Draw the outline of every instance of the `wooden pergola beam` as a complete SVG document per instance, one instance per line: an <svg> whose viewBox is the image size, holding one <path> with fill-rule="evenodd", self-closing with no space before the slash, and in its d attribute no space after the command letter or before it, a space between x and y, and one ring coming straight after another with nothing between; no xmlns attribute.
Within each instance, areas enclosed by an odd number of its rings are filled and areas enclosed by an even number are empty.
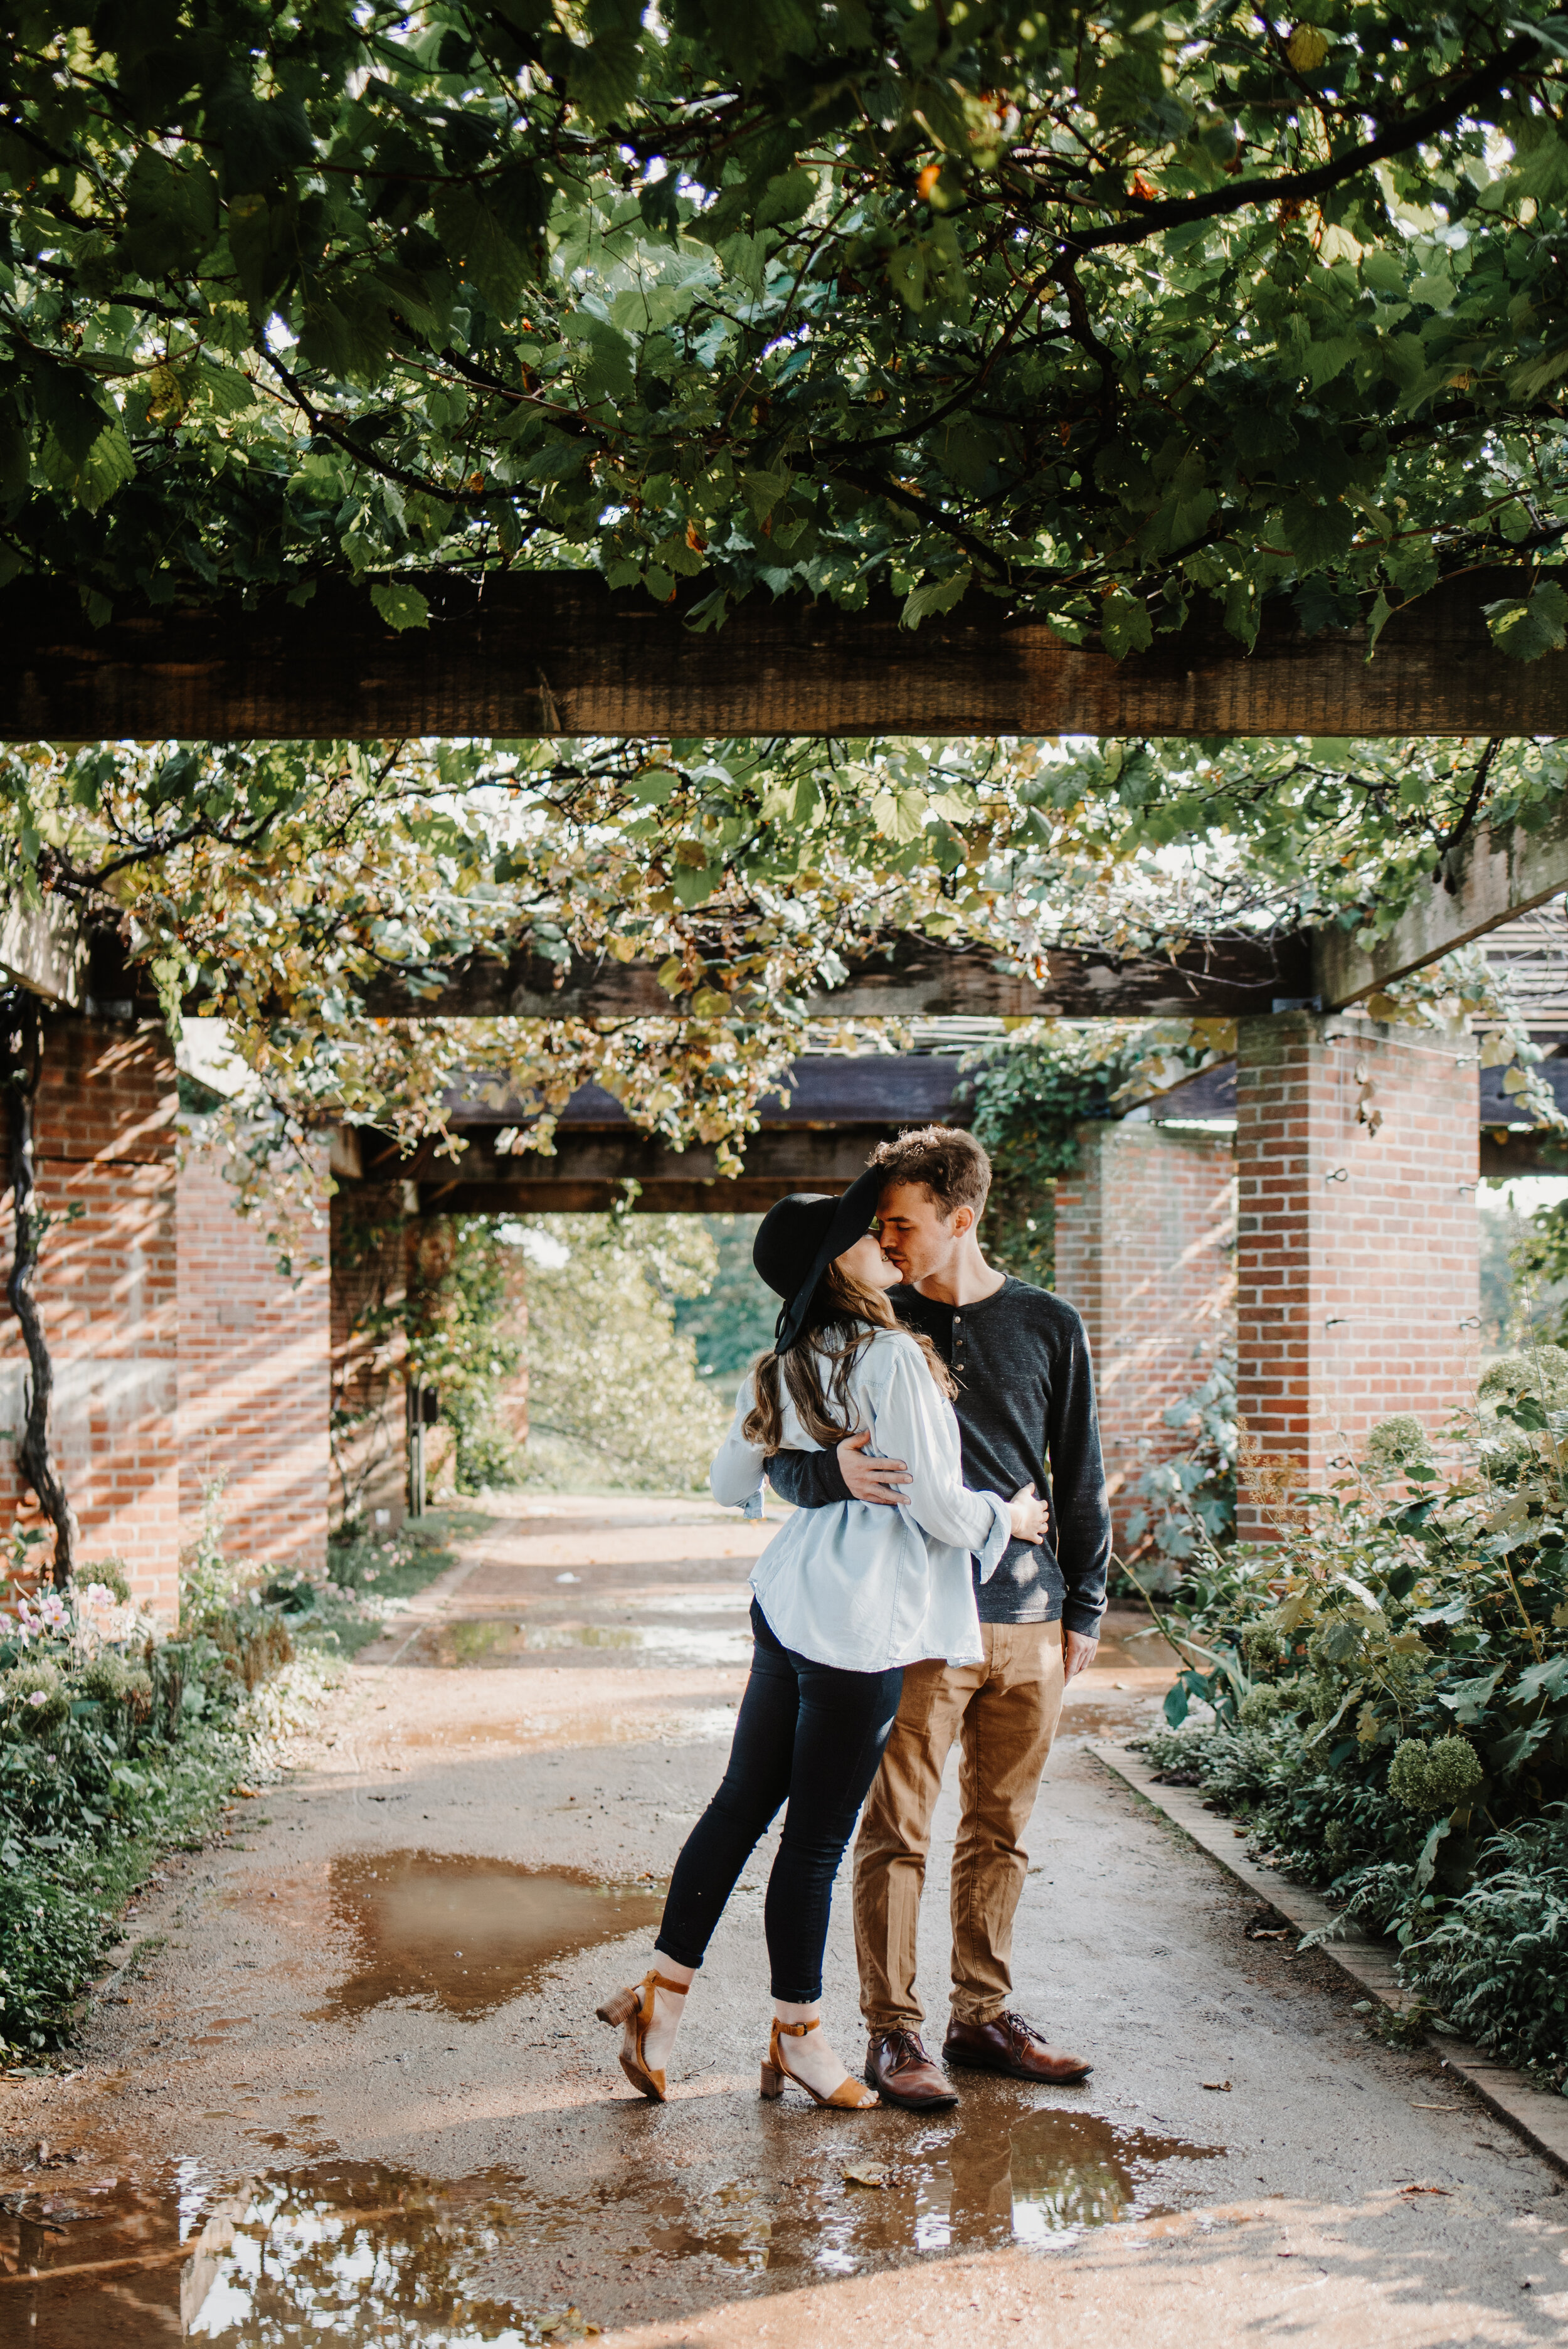
<svg viewBox="0 0 1568 2349"><path fill-rule="evenodd" d="M419 1185L420 1214L511 1216L537 1214L608 1213L626 1206L625 1187L606 1178L556 1178L506 1184L460 1180L442 1185ZM800 1184L745 1174L736 1177L652 1178L630 1202L634 1212L658 1214L761 1214L794 1187L840 1195L853 1177L825 1177Z"/></svg>
<svg viewBox="0 0 1568 2349"><path fill-rule="evenodd" d="M552 1156L523 1150L506 1154L497 1150L493 1131L469 1131L460 1161L437 1157L434 1143L423 1143L407 1159L398 1160L393 1151L366 1161L366 1176L418 1182L423 1205L441 1206L443 1191L479 1185L499 1194L583 1183L606 1185L617 1196L625 1182L714 1185L727 1194L731 1181L719 1171L716 1148L696 1143L680 1153L630 1124L618 1130L594 1128L559 1132ZM891 1122L827 1129L765 1130L745 1139L746 1174L770 1185L770 1197L792 1187L822 1191L841 1188L864 1171L869 1152L883 1133L897 1129Z"/></svg>
<svg viewBox="0 0 1568 2349"><path fill-rule="evenodd" d="M852 969L848 981L804 999L812 1017L932 1017L958 1014L1011 1017L1221 1017L1269 1011L1280 998L1298 999L1310 991L1310 957L1305 934L1264 939L1217 939L1173 959L1069 952L1049 954L1043 984L981 953L954 949L907 933ZM365 1008L374 1016L415 1019L491 1016L623 1018L673 1015L684 1008L660 988L652 966L575 959L561 966L522 953L504 961L475 957L424 975L418 994L402 976L388 978L367 990Z"/></svg>
<svg viewBox="0 0 1568 2349"><path fill-rule="evenodd" d="M913 633L901 626L899 599L880 594L856 613L799 598L748 597L720 627L695 633L684 621L705 583L690 582L667 607L584 572L421 577L431 625L396 635L378 618L364 585L326 579L302 607L276 590L211 603L118 604L107 625L91 626L73 586L20 578L0 593L0 738L10 740L249 740L459 736L1005 734L1357 735L1558 733L1568 730L1568 660L1510 661L1490 643L1481 605L1526 588L1527 573L1469 574L1390 619L1370 660L1364 626L1305 637L1287 603L1271 605L1249 655L1205 604L1181 630L1124 661L1067 645L1041 620L1011 618L978 589Z"/></svg>
<svg viewBox="0 0 1568 2349"><path fill-rule="evenodd" d="M1329 928L1316 933L1313 949L1314 988L1326 1010L1346 1009L1375 991L1473 941L1568 889L1568 807L1560 807L1548 823L1536 830L1478 828L1446 860L1419 897L1384 940L1368 949L1358 947L1349 934Z"/></svg>

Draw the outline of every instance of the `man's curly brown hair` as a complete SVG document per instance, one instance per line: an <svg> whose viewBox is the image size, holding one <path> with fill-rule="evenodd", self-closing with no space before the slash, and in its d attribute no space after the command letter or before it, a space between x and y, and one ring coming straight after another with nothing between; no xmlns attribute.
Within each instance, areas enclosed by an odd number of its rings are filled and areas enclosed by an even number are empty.
<svg viewBox="0 0 1568 2349"><path fill-rule="evenodd" d="M951 1216L959 1206L970 1206L977 1222L986 1202L992 1178L991 1164L983 1146L965 1129L931 1124L877 1144L867 1164L881 1170L885 1185L906 1184L923 1185L945 1216Z"/></svg>

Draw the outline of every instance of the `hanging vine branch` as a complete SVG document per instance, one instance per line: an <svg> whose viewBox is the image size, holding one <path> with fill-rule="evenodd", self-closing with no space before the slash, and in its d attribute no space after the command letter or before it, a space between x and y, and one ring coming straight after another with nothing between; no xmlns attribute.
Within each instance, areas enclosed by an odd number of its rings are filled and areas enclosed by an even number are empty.
<svg viewBox="0 0 1568 2349"><path fill-rule="evenodd" d="M30 1372L26 1416L19 1453L21 1465L55 1531L52 1578L57 1589L70 1583L74 1570L77 1525L67 1490L52 1454L48 1427L55 1383L53 1364L34 1287L48 1218L39 1208L35 1174L35 1110L42 1061L42 1032L36 1006L19 989L10 995L5 1009L5 1053L4 1072L14 1225L14 1253L5 1293L22 1334Z"/></svg>

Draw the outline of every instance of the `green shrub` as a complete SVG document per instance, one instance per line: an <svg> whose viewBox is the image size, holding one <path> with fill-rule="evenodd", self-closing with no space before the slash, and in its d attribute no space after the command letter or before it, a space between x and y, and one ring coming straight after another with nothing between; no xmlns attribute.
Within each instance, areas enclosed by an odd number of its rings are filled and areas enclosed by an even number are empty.
<svg viewBox="0 0 1568 2349"><path fill-rule="evenodd" d="M193 1845L207 1832L223 1799L248 1769L252 1744L237 1716L247 1690L292 1652L287 1633L272 1611L250 1602L226 1609L213 1597L217 1561L211 1552L200 1564L208 1583L202 1619L174 1640L159 1640L139 1626L116 1640L103 1640L104 1614L88 1594L97 1569L87 1568L79 1595L15 1599L0 1611L0 2049L42 2050L69 2036L77 1997L95 1971L122 1903L170 1844Z"/></svg>
<svg viewBox="0 0 1568 2349"><path fill-rule="evenodd" d="M1390 1796L1408 1809L1424 1814L1455 1810L1481 1783L1484 1774L1480 1759L1465 1738L1455 1735L1438 1739L1429 1746L1418 1739L1401 1739L1390 1762L1387 1785Z"/></svg>
<svg viewBox="0 0 1568 2349"><path fill-rule="evenodd" d="M1406 1983L1499 2053L1568 2077L1568 2027L1551 1967L1561 1966L1568 1898L1568 1496L1560 1463L1568 1459L1568 1351L1542 1347L1535 1356L1493 1365L1482 1385L1483 1407L1438 1447L1404 1419L1383 1424L1363 1466L1326 1493L1281 1496L1256 1470L1258 1498L1275 1510L1279 1541L1208 1550L1161 1615L1186 1658L1166 1707L1168 1727L1146 1742L1157 1765L1246 1818L1274 1858L1400 1942Z"/></svg>
<svg viewBox="0 0 1568 2349"><path fill-rule="evenodd" d="M3 1685L9 1733L40 1738L57 1727L70 1714L70 1698L61 1673L51 1662L19 1663L5 1674Z"/></svg>

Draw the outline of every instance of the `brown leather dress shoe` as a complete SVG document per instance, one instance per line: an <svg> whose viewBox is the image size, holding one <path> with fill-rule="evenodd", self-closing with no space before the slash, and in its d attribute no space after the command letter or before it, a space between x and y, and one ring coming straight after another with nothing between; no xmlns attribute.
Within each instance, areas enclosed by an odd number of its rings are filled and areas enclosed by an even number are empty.
<svg viewBox="0 0 1568 2349"><path fill-rule="evenodd" d="M864 2077L886 2103L910 2109L929 2110L952 2106L959 2101L958 2095L924 2047L917 2033L904 2027L872 2033L869 2042Z"/></svg>
<svg viewBox="0 0 1568 2349"><path fill-rule="evenodd" d="M944 2061L949 2064L981 2068L1028 2081L1055 2084L1076 2082L1087 2076L1093 2068L1090 2063L1049 2045L1041 2033L1020 2015L1006 2011L988 2023L979 2024L950 2022L944 2046Z"/></svg>

